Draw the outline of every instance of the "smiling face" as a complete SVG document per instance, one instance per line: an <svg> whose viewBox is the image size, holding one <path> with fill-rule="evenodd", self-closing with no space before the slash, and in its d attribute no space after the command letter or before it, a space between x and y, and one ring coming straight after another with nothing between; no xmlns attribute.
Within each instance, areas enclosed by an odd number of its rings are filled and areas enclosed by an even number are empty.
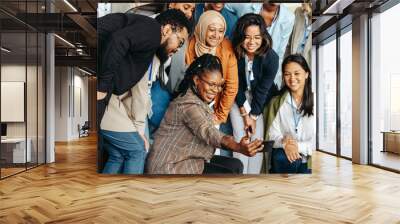
<svg viewBox="0 0 400 224"><path fill-rule="evenodd" d="M195 3L170 3L169 6L169 8L177 9L183 12L188 19L191 19L195 8Z"/></svg>
<svg viewBox="0 0 400 224"><path fill-rule="evenodd" d="M223 41L225 29L223 24L221 23L212 23L207 27L206 36L206 45L210 47L216 47Z"/></svg>
<svg viewBox="0 0 400 224"><path fill-rule="evenodd" d="M188 37L188 33L186 28L178 29L174 28L173 29L171 25L168 24L162 27L162 31L163 37L166 41L162 42L161 47L165 48L166 55L167 53L169 57L171 56L178 51L180 47L184 44Z"/></svg>
<svg viewBox="0 0 400 224"><path fill-rule="evenodd" d="M291 92L298 92L302 93L304 90L305 82L309 75L302 67L301 65L295 62L290 62L284 67L283 76L283 77L285 84Z"/></svg>
<svg viewBox="0 0 400 224"><path fill-rule="evenodd" d="M255 25L250 25L252 26L248 26L245 31L245 38L242 44L242 47L247 51L245 52L249 55L254 55L255 52L259 49L262 44L262 37L261 35L259 26Z"/></svg>
<svg viewBox="0 0 400 224"><path fill-rule="evenodd" d="M206 71L204 75L198 76L194 76L193 80L196 86L199 95L202 100L208 103L212 102L214 100L218 93L222 91L224 84L224 79L222 78L222 74L217 70L213 70L215 71Z"/></svg>
<svg viewBox="0 0 400 224"><path fill-rule="evenodd" d="M205 3L207 4L206 7L216 11L221 12L224 7L224 3Z"/></svg>

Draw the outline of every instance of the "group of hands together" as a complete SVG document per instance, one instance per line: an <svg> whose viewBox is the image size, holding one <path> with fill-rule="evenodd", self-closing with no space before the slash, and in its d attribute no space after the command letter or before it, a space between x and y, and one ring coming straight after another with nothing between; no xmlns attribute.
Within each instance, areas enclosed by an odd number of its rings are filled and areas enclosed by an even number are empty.
<svg viewBox="0 0 400 224"><path fill-rule="evenodd" d="M264 144L263 140L257 139L253 139L255 140L251 141L252 136L255 134L256 126L256 121L250 118L249 115L247 115L243 117L244 121L244 128L246 135L240 140L239 145L239 152L247 156L252 157L258 153L258 152L262 152L264 148ZM214 121L217 122L216 117L214 117Z"/></svg>
<svg viewBox="0 0 400 224"><path fill-rule="evenodd" d="M263 151L264 147L262 140L258 139L251 141L251 137L255 134L256 126L256 120L252 119L248 114L243 116L244 128L246 135L241 139L240 144L240 152L248 156L253 156L257 153ZM283 137L282 142L283 148L287 158L291 163L297 160L302 158L299 151L298 145L298 141L292 135L288 134ZM215 116L213 120L216 120Z"/></svg>
<svg viewBox="0 0 400 224"><path fill-rule="evenodd" d="M256 121L250 117L248 113L247 115L243 116L244 126L246 134L241 140L239 144L240 146L239 152L243 154L251 157L262 151L264 147L262 140L258 139L251 141L251 137L255 134L256 126ZM301 158L301 156L298 149L298 145L297 140L290 135L285 135L282 141L283 148L287 157L290 162L293 162ZM149 142L143 133L139 132L140 136L144 142L145 148L148 153L150 146ZM97 92L97 100L101 100L106 97L106 93L101 92ZM216 116L214 114L214 124L220 124Z"/></svg>

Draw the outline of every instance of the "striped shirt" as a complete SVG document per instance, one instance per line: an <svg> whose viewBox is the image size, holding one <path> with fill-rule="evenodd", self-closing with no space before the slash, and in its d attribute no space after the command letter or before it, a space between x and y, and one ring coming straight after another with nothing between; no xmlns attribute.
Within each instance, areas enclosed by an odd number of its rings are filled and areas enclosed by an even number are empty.
<svg viewBox="0 0 400 224"><path fill-rule="evenodd" d="M215 128L213 120L213 112L205 102L204 102L189 89L184 96L176 98L170 105L163 119L159 128L154 136L154 142L148 156L147 163L147 172L150 174L202 174L204 167L204 162L212 157L216 148L221 146L221 142L224 134Z"/></svg>

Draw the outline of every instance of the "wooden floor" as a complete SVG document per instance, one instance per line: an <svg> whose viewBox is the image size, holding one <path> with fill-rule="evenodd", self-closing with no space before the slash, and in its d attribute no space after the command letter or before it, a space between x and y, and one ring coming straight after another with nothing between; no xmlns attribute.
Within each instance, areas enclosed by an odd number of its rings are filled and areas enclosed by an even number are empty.
<svg viewBox="0 0 400 224"><path fill-rule="evenodd" d="M0 181L0 223L136 223L271 223L400 223L400 175L368 166L352 165L350 161L316 152L313 158L313 174L285 176L278 175L260 176L210 177L148 177L126 176L107 176L96 173L96 139L91 137L66 144L57 144L56 156L57 160L55 164L43 166Z"/></svg>
<svg viewBox="0 0 400 224"><path fill-rule="evenodd" d="M383 152L376 150L378 151L374 151L373 158L373 163L379 165L393 169L398 170L400 170L400 154L398 154L390 152Z"/></svg>
<svg viewBox="0 0 400 224"><path fill-rule="evenodd" d="M26 168L24 167L22 168L1 168L1 178L2 178L18 173L26 170Z"/></svg>

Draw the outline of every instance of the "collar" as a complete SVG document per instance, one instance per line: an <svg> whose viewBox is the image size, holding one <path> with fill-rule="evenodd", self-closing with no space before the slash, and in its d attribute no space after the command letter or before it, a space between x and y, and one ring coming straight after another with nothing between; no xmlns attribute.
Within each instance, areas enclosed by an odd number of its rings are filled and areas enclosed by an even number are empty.
<svg viewBox="0 0 400 224"><path fill-rule="evenodd" d="M208 103L209 108L213 108L214 104L215 104L215 100L211 101L213 102Z"/></svg>
<svg viewBox="0 0 400 224"><path fill-rule="evenodd" d="M292 105L291 94L289 91L288 93L285 100L286 103L289 104L290 107L297 110L297 107L295 106L297 106L295 101L293 98L293 103Z"/></svg>

